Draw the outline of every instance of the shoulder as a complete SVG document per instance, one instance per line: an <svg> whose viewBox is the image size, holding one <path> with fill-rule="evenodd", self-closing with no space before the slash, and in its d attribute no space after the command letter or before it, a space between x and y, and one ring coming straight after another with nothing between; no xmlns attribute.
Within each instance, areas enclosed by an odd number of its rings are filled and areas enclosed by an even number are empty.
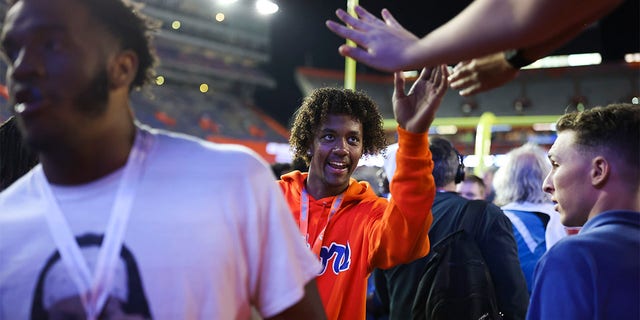
<svg viewBox="0 0 640 320"><path fill-rule="evenodd" d="M34 168L0 193L0 222L15 222L28 218L30 212L36 212L40 204L39 202L41 198L40 191L35 176L35 168ZM41 167L41 165L37 165L37 169Z"/></svg>
<svg viewBox="0 0 640 320"><path fill-rule="evenodd" d="M590 244L592 241L587 237L576 235L561 239L543 255L538 264L537 268L540 268L541 273L557 272L560 274L566 274L570 269L585 270L589 270L589 265L593 265L595 261L593 254L593 248Z"/></svg>
<svg viewBox="0 0 640 320"><path fill-rule="evenodd" d="M156 129L146 128L154 141L153 151L156 155L156 158L168 162L170 161L177 164L182 163L196 165L199 163L214 168L222 166L222 168L229 170L237 167L247 169L254 167L263 167L267 166L263 159L252 150L244 146L232 144L221 144L208 141L189 135Z"/></svg>

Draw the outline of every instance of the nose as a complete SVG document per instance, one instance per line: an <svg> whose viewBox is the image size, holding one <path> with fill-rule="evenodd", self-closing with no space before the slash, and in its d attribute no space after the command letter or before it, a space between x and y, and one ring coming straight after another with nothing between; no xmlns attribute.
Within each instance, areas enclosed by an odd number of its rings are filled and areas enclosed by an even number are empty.
<svg viewBox="0 0 640 320"><path fill-rule="evenodd" d="M42 62L38 54L32 50L30 50L27 48L22 48L19 52L15 60L9 67L7 71L7 77L17 81L26 80L43 73L43 67Z"/></svg>
<svg viewBox="0 0 640 320"><path fill-rule="evenodd" d="M348 150L346 148L342 147L335 147L332 149L333 153L334 153L341 156L348 155Z"/></svg>
<svg viewBox="0 0 640 320"><path fill-rule="evenodd" d="M337 140L337 141L333 148L332 147L332 152L336 153L340 155L344 155L348 154L348 151L346 147L347 144L346 141L341 140Z"/></svg>
<svg viewBox="0 0 640 320"><path fill-rule="evenodd" d="M553 194L554 190L555 190L552 183L552 177L551 179L552 173L550 172L546 177L543 182L542 187L543 191L550 194Z"/></svg>

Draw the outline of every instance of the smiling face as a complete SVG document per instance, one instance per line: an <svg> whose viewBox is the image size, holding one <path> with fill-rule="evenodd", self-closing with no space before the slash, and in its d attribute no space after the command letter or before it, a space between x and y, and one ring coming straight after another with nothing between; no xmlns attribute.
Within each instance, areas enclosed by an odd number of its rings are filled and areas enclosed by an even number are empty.
<svg viewBox="0 0 640 320"><path fill-rule="evenodd" d="M556 204L556 209L560 214L562 224L571 227L582 226L587 220L594 205L596 198L590 179L591 171L591 158L588 153L579 151L575 142L575 132L569 130L558 133L557 138L548 153L552 166L551 170L543 182L543 190L551 195L552 199Z"/></svg>
<svg viewBox="0 0 640 320"><path fill-rule="evenodd" d="M29 144L36 150L45 150L54 146L58 142L88 136L100 128L99 121L106 108L109 86L107 67L109 59L113 57L117 51L116 42L110 34L96 22L81 1L73 0L21 0L11 7L7 14L2 32L2 49L7 67L7 83L11 105L15 105L16 116L22 132Z"/></svg>
<svg viewBox="0 0 640 320"><path fill-rule="evenodd" d="M312 155L309 170L309 174L307 182L307 188L310 194L317 199L329 196L334 196L341 193L348 187L350 178L357 166L359 160L363 154L363 127L361 123L348 115L336 115L330 114L315 134L310 150Z"/></svg>

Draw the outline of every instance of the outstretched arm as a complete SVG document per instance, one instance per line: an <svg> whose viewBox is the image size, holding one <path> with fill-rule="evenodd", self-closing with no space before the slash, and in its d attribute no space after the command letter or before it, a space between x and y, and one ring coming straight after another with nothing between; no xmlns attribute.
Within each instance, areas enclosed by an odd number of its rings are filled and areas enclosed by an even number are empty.
<svg viewBox="0 0 640 320"><path fill-rule="evenodd" d="M539 45L557 37L559 33L565 33L569 27L582 26L591 23L607 14L623 1L621 0L476 0L455 17L420 40L402 27L385 8L382 12L382 19L377 18L358 5L355 9L358 18L351 16L340 8L336 14L350 28L332 21L327 21L327 27L339 36L353 40L359 47L343 45L338 49L340 53L377 69L388 71L409 70L446 63L451 64L514 48L525 48Z"/></svg>
<svg viewBox="0 0 640 320"><path fill-rule="evenodd" d="M384 211L380 220L376 217L371 230L366 230L370 237L370 270L377 268L386 269L395 265L412 261L427 254L430 248L428 232L433 219L431 209L435 196L435 184L432 173L433 165L428 140L428 130L447 88L447 74L446 65L432 68L425 68L407 93L405 93L405 80L400 73L395 73L395 88L393 98L394 113L398 124L398 148L395 159L397 168L390 180L391 200L384 204Z"/></svg>
<svg viewBox="0 0 640 320"><path fill-rule="evenodd" d="M467 96L482 92L487 91L500 86L508 82L517 76L519 69L511 65L506 59L504 52L500 52L466 61L464 61L456 65L448 80L452 89L459 90L459 95ZM524 48L518 48L522 57L527 61L532 62L545 56L579 34L583 29L583 25L580 23L574 26L570 26L563 32L559 32L556 37L538 45ZM598 17L593 17L587 20L596 20Z"/></svg>

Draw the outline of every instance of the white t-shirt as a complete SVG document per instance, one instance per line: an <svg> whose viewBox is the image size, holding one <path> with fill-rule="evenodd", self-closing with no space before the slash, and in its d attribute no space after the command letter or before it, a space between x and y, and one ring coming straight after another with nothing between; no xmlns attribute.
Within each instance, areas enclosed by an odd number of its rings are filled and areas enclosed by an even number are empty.
<svg viewBox="0 0 640 320"><path fill-rule="evenodd" d="M304 293L304 286L317 275L321 267L304 243L268 166L245 147L215 144L182 135L141 128L151 132L148 136L152 143L138 186L129 219L111 296L131 310L128 314L157 319L250 319L252 304L264 318L272 316L299 302ZM36 175L44 174L39 165L0 194L0 319L26 319L37 316L32 310L47 312L65 298L71 298L77 291L58 255L45 216L50 207L36 184ZM122 173L120 169L98 180L79 186L51 186L54 195L73 232L92 272L99 241L105 231L111 208Z"/></svg>

